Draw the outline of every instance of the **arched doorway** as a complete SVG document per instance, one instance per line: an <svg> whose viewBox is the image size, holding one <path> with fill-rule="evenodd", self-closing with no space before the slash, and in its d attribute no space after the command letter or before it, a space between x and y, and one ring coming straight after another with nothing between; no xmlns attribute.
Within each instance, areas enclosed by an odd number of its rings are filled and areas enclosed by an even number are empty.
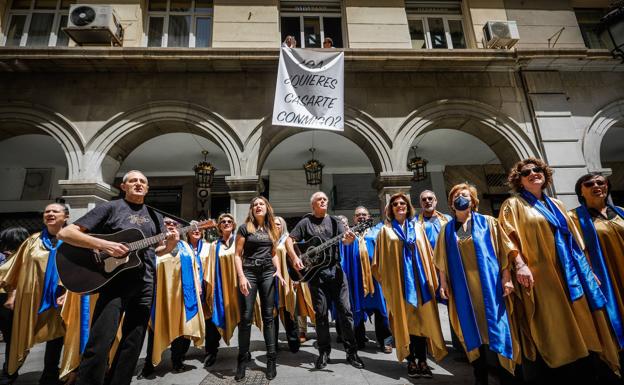
<svg viewBox="0 0 624 385"><path fill-rule="evenodd" d="M343 214L351 220L354 208L359 205L367 206L372 214L379 215L377 191L373 186L376 175L370 156L351 140L334 132L317 130L300 132L284 139L269 151L265 161L260 165L261 174L265 187L265 193L269 198L277 214L286 218L290 227L303 215L310 212L310 197L315 191L322 190L330 197L330 212L335 215ZM307 185L303 164L313 156L308 149L316 147L315 158L324 164L322 181L322 185Z"/></svg>
<svg viewBox="0 0 624 385"><path fill-rule="evenodd" d="M440 128L424 133L414 141L413 145L417 145L417 155L428 161L427 167L428 171L427 179L412 184L411 194L414 204L418 207L419 193L426 189L434 191L438 198L438 210L448 213L447 194L455 184L466 182L473 184L478 189L480 200L480 212L486 214L497 215L501 204L509 196L506 181L507 170L495 152L484 142L474 135L455 129Z"/></svg>
<svg viewBox="0 0 624 385"><path fill-rule="evenodd" d="M603 138L600 148L600 159L603 168L608 168L612 171L609 177L611 184L611 194L614 204L620 206L624 205L624 121L620 121L613 125L606 133Z"/></svg>
<svg viewBox="0 0 624 385"><path fill-rule="evenodd" d="M45 205L62 196L62 190L58 183L59 179L66 179L68 175L68 167L66 157L62 147L53 137L40 133L33 133L7 137L7 131L2 127L0 133L5 134L5 138L0 138L0 177L3 182L3 186L0 190L0 229L15 226L23 226L32 232L40 230L42 226L41 213Z"/></svg>

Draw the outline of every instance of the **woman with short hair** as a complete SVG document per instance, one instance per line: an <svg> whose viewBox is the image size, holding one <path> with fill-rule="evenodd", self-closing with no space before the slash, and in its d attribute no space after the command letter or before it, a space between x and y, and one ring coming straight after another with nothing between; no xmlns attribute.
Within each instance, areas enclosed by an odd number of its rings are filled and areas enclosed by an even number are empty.
<svg viewBox="0 0 624 385"><path fill-rule="evenodd" d="M607 305L602 311L610 327L610 335L601 339L603 346L603 355L611 355L611 362L618 360L620 373L624 364L624 258L624 209L609 203L609 199L611 187L609 179L598 173L588 173L578 179L575 186L575 190L580 206L568 212L574 223L583 236L586 247L585 253L600 283L600 288L607 300ZM614 373L615 368L608 369L602 364L598 371L600 383L615 383L619 381Z"/></svg>
<svg viewBox="0 0 624 385"><path fill-rule="evenodd" d="M438 283L432 259L432 252L422 226L413 220L414 209L408 197L401 192L391 196L386 211L386 220L377 237L372 267L373 275L381 285L386 300L389 313L390 326L395 342L398 361L408 360L408 376L431 378L433 375L427 363L427 343L431 353L436 360L442 359L447 353L441 329L435 294Z"/></svg>
<svg viewBox="0 0 624 385"><path fill-rule="evenodd" d="M497 220L490 216L478 213L479 201L476 187L462 182L451 189L448 196L448 203L454 218L443 225L435 248L434 261L440 273L441 298L449 300L449 316L452 327L459 339L473 368L476 384L481 385L488 383L488 356L495 356L495 361L504 369L492 374L499 375L502 384L511 383L516 364L520 362L520 347L517 335L514 331L511 315L512 304L510 295L514 289L510 274L508 261L499 243L507 241L506 235L498 230Z"/></svg>

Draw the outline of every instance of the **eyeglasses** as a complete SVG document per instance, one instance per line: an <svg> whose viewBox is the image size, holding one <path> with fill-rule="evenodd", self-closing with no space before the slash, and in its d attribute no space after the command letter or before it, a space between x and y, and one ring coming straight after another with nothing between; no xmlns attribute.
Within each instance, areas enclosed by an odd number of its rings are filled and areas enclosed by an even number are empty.
<svg viewBox="0 0 624 385"><path fill-rule="evenodd" d="M233 224L233 221L231 220L224 220L220 221L220 224Z"/></svg>
<svg viewBox="0 0 624 385"><path fill-rule="evenodd" d="M406 202L402 201L394 201L392 204L393 207L402 206L406 206L407 204Z"/></svg>
<svg viewBox="0 0 624 385"><path fill-rule="evenodd" d="M532 172L537 174L539 173L543 173L544 171L545 170L541 167L538 166L520 171L520 175L524 177L525 177L529 176Z"/></svg>
<svg viewBox="0 0 624 385"><path fill-rule="evenodd" d="M421 201L425 202L426 201L432 201L436 198L432 197L425 197L421 198Z"/></svg>
<svg viewBox="0 0 624 385"><path fill-rule="evenodd" d="M584 187L589 188L596 186L602 187L606 185L606 181L604 180L600 180L594 180L586 181L582 183Z"/></svg>

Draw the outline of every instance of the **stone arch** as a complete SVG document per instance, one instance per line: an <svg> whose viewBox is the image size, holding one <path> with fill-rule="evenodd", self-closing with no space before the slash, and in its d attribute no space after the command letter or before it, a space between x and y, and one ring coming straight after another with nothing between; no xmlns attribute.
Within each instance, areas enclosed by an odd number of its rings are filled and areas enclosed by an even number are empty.
<svg viewBox="0 0 624 385"><path fill-rule="evenodd" d="M395 157L394 162L401 170L405 170L411 145L418 136L437 128L447 128L456 129L473 135L488 145L498 157L505 168L509 168L517 161L531 156L542 157L534 144L518 124L495 108L484 103L470 100L439 100L423 106L412 112L400 127L393 141L393 145Z"/></svg>
<svg viewBox="0 0 624 385"><path fill-rule="evenodd" d="M27 134L37 134L44 133L54 138L60 145L63 150L67 161L68 175L68 180L80 174L82 163L82 158L84 151L84 140L81 134L73 124L61 114L44 107L27 103L19 103L0 104L0 125L7 123L16 124L17 128L13 130L7 129L0 130L0 140L15 136Z"/></svg>
<svg viewBox="0 0 624 385"><path fill-rule="evenodd" d="M88 168L85 173L89 176L96 176L100 180L111 179L124 158L137 146L144 141L163 134L175 132L188 132L208 138L219 146L224 152L228 161L231 176L241 175L243 164L242 160L243 146L242 142L233 128L221 117L215 113L201 106L187 102L175 101L159 101L145 104L115 116L108 121L104 125L88 144L86 152L88 161ZM147 132L144 128L151 128Z"/></svg>
<svg viewBox="0 0 624 385"><path fill-rule="evenodd" d="M369 159L376 174L392 170L392 159L390 155L391 139L373 118L361 111L345 105L345 126L344 131L330 131L350 140L362 149ZM276 126L271 125L271 116L264 119L254 130L249 137L245 145L248 162L246 172L250 175L256 175L260 173L265 162L271 152L276 146L287 138L298 133L306 131L305 129L292 127Z"/></svg>
<svg viewBox="0 0 624 385"><path fill-rule="evenodd" d="M601 159L601 144L604 137L608 130L616 124L624 122L624 100L619 100L609 104L595 114L591 122L585 131L583 137L582 145L583 153L588 169L590 172L603 170Z"/></svg>

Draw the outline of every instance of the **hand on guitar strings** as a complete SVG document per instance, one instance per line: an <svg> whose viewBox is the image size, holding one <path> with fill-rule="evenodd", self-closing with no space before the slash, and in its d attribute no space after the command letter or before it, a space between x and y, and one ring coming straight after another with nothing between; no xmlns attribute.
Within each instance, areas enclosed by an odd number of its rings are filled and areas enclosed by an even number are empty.
<svg viewBox="0 0 624 385"><path fill-rule="evenodd" d="M301 259L298 256L294 258L292 262L293 267L298 271L302 270L305 267Z"/></svg>
<svg viewBox="0 0 624 385"><path fill-rule="evenodd" d="M104 253L113 257L118 258L124 257L129 251L128 247L125 244L105 240L101 240L103 243L99 250Z"/></svg>

